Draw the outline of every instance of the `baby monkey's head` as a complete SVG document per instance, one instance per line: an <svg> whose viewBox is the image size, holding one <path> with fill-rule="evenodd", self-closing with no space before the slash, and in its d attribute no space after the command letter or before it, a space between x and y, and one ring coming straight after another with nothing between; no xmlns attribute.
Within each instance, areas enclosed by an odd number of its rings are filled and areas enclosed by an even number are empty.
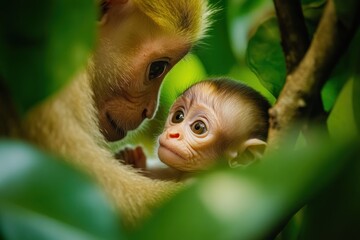
<svg viewBox="0 0 360 240"><path fill-rule="evenodd" d="M160 160L172 167L182 171L196 171L205 169L212 165L219 159L226 159L231 167L235 167L241 165L246 165L250 162L261 157L265 149L268 129L269 125L268 120L268 110L270 106L267 100L259 93L253 89L237 81L225 78L219 78L202 81L197 83L188 88L174 103L171 108L163 132L159 138L159 144L158 153Z"/></svg>

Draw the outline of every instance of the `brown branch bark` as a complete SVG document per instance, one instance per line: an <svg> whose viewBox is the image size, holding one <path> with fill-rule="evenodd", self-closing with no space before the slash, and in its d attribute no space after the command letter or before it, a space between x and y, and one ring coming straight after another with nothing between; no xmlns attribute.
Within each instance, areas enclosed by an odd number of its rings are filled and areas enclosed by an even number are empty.
<svg viewBox="0 0 360 240"><path fill-rule="evenodd" d="M273 0L274 4L278 21L281 37L281 43L284 53L286 61L287 72L290 73L296 68L302 59L306 52L310 44L309 36L306 28L305 21L303 14L300 0L291 1L285 0Z"/></svg>
<svg viewBox="0 0 360 240"><path fill-rule="evenodd" d="M279 148L281 140L289 131L294 125L295 121L301 120L302 125L307 122L311 108L313 98L320 92L321 88L331 73L341 55L349 44L357 26L356 22L351 29L347 28L342 24L337 15L333 0L329 0L324 10L324 12L309 48L304 57L298 66L294 71L287 75L285 84L276 104L270 111L270 125L268 142L271 150Z"/></svg>
<svg viewBox="0 0 360 240"><path fill-rule="evenodd" d="M301 0L290 1L284 0L274 0L274 4L278 21L281 37L281 43L285 57L287 70L287 75L292 73L296 68L303 58L310 45L310 38L306 26L301 4ZM309 125L324 126L328 115L324 110L320 91L313 98L313 103L309 115L309 120L313 123ZM305 125L303 129L308 141L311 141L311 127Z"/></svg>

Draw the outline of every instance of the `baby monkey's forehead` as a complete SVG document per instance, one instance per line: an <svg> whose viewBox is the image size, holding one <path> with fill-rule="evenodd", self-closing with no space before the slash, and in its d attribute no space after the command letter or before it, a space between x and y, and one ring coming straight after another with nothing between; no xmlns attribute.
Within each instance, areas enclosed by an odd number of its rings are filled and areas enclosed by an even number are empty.
<svg viewBox="0 0 360 240"><path fill-rule="evenodd" d="M217 88L213 85L206 82L201 82L196 84L191 87L186 91L184 93L182 96L184 101L187 101L191 103L203 103L209 105L213 105L213 101L216 100L217 92Z"/></svg>

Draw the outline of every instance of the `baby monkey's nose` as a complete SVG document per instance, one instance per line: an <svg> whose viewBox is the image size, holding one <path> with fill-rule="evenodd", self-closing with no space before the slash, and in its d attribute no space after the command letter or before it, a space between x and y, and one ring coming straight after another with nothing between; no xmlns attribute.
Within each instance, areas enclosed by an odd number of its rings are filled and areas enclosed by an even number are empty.
<svg viewBox="0 0 360 240"><path fill-rule="evenodd" d="M180 136L180 134L178 133L170 133L169 136L171 138L179 138Z"/></svg>

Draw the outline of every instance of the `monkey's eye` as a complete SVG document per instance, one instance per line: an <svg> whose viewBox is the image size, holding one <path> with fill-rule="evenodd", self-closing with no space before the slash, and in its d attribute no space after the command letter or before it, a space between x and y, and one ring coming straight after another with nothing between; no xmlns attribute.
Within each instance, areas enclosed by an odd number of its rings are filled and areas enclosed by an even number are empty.
<svg viewBox="0 0 360 240"><path fill-rule="evenodd" d="M183 121L184 119L184 115L183 111L179 110L177 111L176 111L172 117L171 121L174 123L179 123Z"/></svg>
<svg viewBox="0 0 360 240"><path fill-rule="evenodd" d="M191 126L191 130L196 134L201 135L207 132L207 128L204 122L199 120L197 121L195 121Z"/></svg>
<svg viewBox="0 0 360 240"><path fill-rule="evenodd" d="M148 79L151 80L158 78L163 75L169 63L167 63L169 62L164 60L160 60L152 63L151 64L149 68Z"/></svg>

